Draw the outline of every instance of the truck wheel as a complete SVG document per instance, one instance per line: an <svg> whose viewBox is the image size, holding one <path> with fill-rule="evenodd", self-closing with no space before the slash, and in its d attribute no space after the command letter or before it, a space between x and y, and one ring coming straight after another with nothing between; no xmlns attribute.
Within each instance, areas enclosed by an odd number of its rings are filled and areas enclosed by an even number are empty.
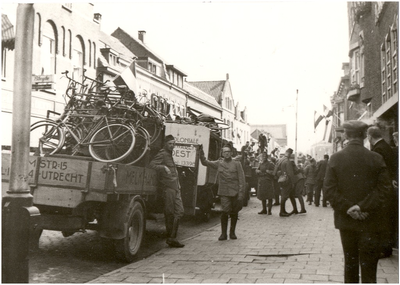
<svg viewBox="0 0 400 285"><path fill-rule="evenodd" d="M124 260L128 262L132 262L134 260L135 256L140 248L143 238L145 230L145 218L144 211L142 206L139 202L135 202L129 212L128 220L126 225L125 236L123 239L117 240L115 241L115 245L116 255L118 259Z"/></svg>

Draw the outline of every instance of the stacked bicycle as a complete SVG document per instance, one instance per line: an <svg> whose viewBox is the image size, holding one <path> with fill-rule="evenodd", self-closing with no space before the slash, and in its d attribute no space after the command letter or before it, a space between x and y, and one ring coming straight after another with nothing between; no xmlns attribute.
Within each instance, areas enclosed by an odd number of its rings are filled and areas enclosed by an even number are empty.
<svg viewBox="0 0 400 285"><path fill-rule="evenodd" d="M156 141L163 128L163 117L147 103L141 104L137 101L133 92L129 89L112 86L108 86L106 82L101 82L99 78L92 79L83 74L83 81L79 82L69 77L67 71L63 73L69 82L65 95L66 105L62 114L58 119L44 119L31 125L31 144L34 148L36 154L43 156L62 154L91 156L96 160L103 162L117 162L127 164L133 164L141 159L149 149L150 145Z"/></svg>

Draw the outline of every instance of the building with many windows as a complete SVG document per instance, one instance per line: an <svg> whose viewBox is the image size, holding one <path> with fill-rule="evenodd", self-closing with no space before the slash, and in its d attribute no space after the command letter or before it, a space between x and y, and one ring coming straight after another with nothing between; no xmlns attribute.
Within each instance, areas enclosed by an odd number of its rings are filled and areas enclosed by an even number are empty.
<svg viewBox="0 0 400 285"><path fill-rule="evenodd" d="M80 82L84 75L102 82L111 81L128 72L133 81L128 84L141 102L148 101L162 113L175 117L185 117L189 111L206 114L226 122L230 129L224 131L223 138L233 141L236 147L240 147L243 142L249 139L249 127L247 123L246 108L240 110L238 104L234 104L229 79L222 81L217 89L222 92L217 95L209 90L205 90L185 80L186 73L174 65L165 61L148 47L145 42L146 31L138 31L138 38L135 38L118 27L110 36L101 31L102 14L94 13L94 4L76 2L72 3L33 3L35 13L34 32L33 59L31 124L46 117L54 117L63 112L67 98L64 93L70 82L62 72L69 71L68 76ZM14 66L14 27L16 20L17 3L2 5L2 78L1 117L3 125L11 126ZM2 146L9 146L11 142L11 132L6 131L2 137Z"/></svg>
<svg viewBox="0 0 400 285"><path fill-rule="evenodd" d="M348 2L349 36L349 63L343 63L344 75L341 79L338 87L331 99L333 110L333 126L332 130L334 151L340 150L343 146L343 141L341 125L344 121L353 119L365 121L369 124L377 124L383 131L385 140L393 145L392 133L398 130L398 20L398 2Z"/></svg>
<svg viewBox="0 0 400 285"><path fill-rule="evenodd" d="M241 108L239 102L235 103L232 90L229 79L229 74L226 74L226 80L210 81L190 81L189 84L203 91L208 94L212 95L221 107L222 111L221 118L225 124L231 128L223 130L222 134L223 140L232 141L235 148L240 149L246 142L250 140L250 127L247 121L247 107Z"/></svg>

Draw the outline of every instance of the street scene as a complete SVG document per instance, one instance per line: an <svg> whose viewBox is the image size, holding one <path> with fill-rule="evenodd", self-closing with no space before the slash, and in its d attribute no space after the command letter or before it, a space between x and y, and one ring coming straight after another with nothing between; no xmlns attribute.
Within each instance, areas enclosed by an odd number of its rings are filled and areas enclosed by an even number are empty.
<svg viewBox="0 0 400 285"><path fill-rule="evenodd" d="M333 226L333 213L331 207L325 208L307 207L307 214L295 216L283 221L278 216L278 206L274 206L272 216L256 215L261 206L256 197L252 196L247 207L240 212L238 235L238 240L222 242L216 240L219 233L219 219L215 216L208 222L184 222L179 237L187 243L183 249L172 249L165 246L163 219L151 222L139 257L130 265L118 261L111 250L103 247L95 232L79 233L67 238L55 232L45 232L40 242L40 250L31 255L30 283L161 283L164 275L164 283L342 283L343 262L339 235ZM393 256L380 260L378 274L378 283L398 283L398 251ZM263 232L262 236L258 235L260 227Z"/></svg>
<svg viewBox="0 0 400 285"><path fill-rule="evenodd" d="M2 4L2 80L1 92L2 137L2 283L368 283L398 283L398 10L398 2L292 2L267 0L252 3L221 1L94 3L27 3L7 2Z"/></svg>

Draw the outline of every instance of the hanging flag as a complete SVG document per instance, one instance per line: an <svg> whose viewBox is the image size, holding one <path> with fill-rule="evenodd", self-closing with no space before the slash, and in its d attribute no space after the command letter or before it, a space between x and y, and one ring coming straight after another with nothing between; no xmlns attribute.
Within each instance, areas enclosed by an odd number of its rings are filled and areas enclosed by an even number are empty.
<svg viewBox="0 0 400 285"><path fill-rule="evenodd" d="M316 111L314 111L314 129L316 129L321 120L325 117L323 116Z"/></svg>
<svg viewBox="0 0 400 285"><path fill-rule="evenodd" d="M324 132L323 141L327 140L326 139L326 137L329 121L330 123L330 120L326 120L325 123L325 128Z"/></svg>
<svg viewBox="0 0 400 285"><path fill-rule="evenodd" d="M136 72L136 61L133 61L130 66L126 68L118 75L111 81L113 81L115 85L125 85L137 95L137 91Z"/></svg>
<svg viewBox="0 0 400 285"><path fill-rule="evenodd" d="M324 105L323 106L324 116L326 118L330 118L328 117L332 116L333 113L332 110L328 109L329 108Z"/></svg>
<svg viewBox="0 0 400 285"><path fill-rule="evenodd" d="M324 134L323 141L330 142L328 143L332 142L332 122L330 120L326 120L325 129Z"/></svg>

